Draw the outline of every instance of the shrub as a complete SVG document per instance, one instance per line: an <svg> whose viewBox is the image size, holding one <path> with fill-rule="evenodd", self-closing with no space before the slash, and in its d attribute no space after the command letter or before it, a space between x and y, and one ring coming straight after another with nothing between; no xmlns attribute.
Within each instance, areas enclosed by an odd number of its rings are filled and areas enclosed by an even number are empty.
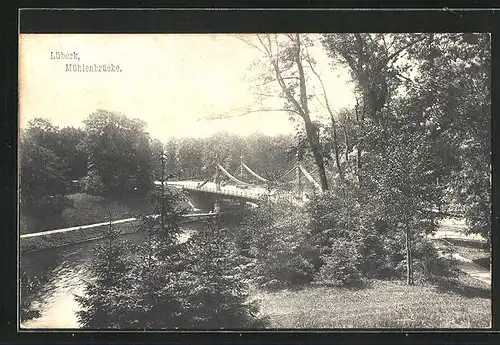
<svg viewBox="0 0 500 345"><path fill-rule="evenodd" d="M40 288L42 284L42 280L37 277L33 277L29 276L26 272L22 271L20 274L20 303L21 301L20 310L20 321L24 322L28 320L40 317L41 315L40 311L31 305L32 300L36 292Z"/></svg>
<svg viewBox="0 0 500 345"><path fill-rule="evenodd" d="M350 284L351 276L354 281L361 277L368 278L401 278L406 272L406 254L405 231L405 224L401 222L402 212L397 203L386 203L376 197L372 198L364 198L360 190L346 182L344 186L340 185L333 185L330 191L314 198L308 206L308 212L311 216L311 242L319 255L315 265L318 272L315 279L331 281L336 284ZM437 256L437 251L428 243L424 241L423 234L435 230L435 220L432 215L420 215L418 220L406 213L407 223L412 225L411 231L412 259L415 274L420 281L428 279L435 275L451 271L445 262Z"/></svg>
<svg viewBox="0 0 500 345"><path fill-rule="evenodd" d="M290 204L280 202L273 204L264 202L259 208L250 212L242 226L244 233L251 234L249 254L255 258L255 264L253 272L253 276L258 285L267 288L280 288L312 281L314 273L314 267L313 260L315 252L308 239L308 216Z"/></svg>
<svg viewBox="0 0 500 345"><path fill-rule="evenodd" d="M318 257L330 254L333 246L336 241L344 239L348 239L355 233L359 232L360 228L360 206L356 199L357 197L357 191L355 187L348 184L344 186L333 184L330 190L320 195L314 196L307 207L307 212L310 218L310 230L311 236L310 240L317 251ZM315 265L318 270L323 262L317 258Z"/></svg>
<svg viewBox="0 0 500 345"><path fill-rule="evenodd" d="M83 189L83 191L93 195L102 195L106 194L107 190L108 190L104 184L101 177L96 170L89 170L86 176L82 178L81 182Z"/></svg>
<svg viewBox="0 0 500 345"><path fill-rule="evenodd" d="M53 196L46 196L39 199L32 200L28 203L24 201L21 205L21 221L20 228L22 232L27 233L56 228L65 226L66 224L62 216L63 211L70 201L61 195L55 195Z"/></svg>
<svg viewBox="0 0 500 345"><path fill-rule="evenodd" d="M39 218L46 218L61 215L63 210L68 203L68 200L64 196L60 195L56 195L52 196L45 196L37 200L33 200L29 203L22 203L22 209L27 215Z"/></svg>
<svg viewBox="0 0 500 345"><path fill-rule="evenodd" d="M413 253L414 277L416 282L431 282L444 276L456 276L456 270L454 270L452 262L440 256L436 248L428 241L423 238L421 238L414 244Z"/></svg>
<svg viewBox="0 0 500 345"><path fill-rule="evenodd" d="M342 239L332 245L330 253L321 257L323 263L315 279L320 282L336 285L354 285L359 284L362 280L362 275L360 267L363 258L362 258L359 244L354 241Z"/></svg>

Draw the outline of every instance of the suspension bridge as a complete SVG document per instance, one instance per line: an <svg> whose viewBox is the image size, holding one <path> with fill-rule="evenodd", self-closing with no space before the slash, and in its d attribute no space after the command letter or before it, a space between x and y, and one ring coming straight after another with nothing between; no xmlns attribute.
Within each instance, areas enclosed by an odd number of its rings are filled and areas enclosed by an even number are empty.
<svg viewBox="0 0 500 345"><path fill-rule="evenodd" d="M212 210L217 213L222 208L235 201L241 205L251 202L257 204L261 201L266 199L271 201L286 200L298 205L307 200L306 187L312 187L312 193L322 192L321 186L312 175L315 170L309 172L299 160L295 166L278 178L271 180L254 171L244 160L241 155L238 170L232 174L216 159L212 167L213 173L203 181L190 180L164 181L164 186L171 186L185 191L189 198L192 208L199 210ZM294 189L288 190L280 187L291 177L295 177ZM156 185L161 186L163 181L155 181Z"/></svg>

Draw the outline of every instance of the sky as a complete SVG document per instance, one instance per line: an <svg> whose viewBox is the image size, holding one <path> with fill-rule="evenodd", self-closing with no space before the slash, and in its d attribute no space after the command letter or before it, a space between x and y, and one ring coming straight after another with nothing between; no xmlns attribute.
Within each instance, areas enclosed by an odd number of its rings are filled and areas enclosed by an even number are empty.
<svg viewBox="0 0 500 345"><path fill-rule="evenodd" d="M269 135L293 132L295 127L285 112L258 111L264 106L275 109L283 108L283 101L278 96L259 101L253 93L252 86L258 81L257 70L251 66L254 61L266 61L261 53L233 35L221 34L67 34L63 35L47 34L22 34L20 38L19 82L20 88L20 126L24 127L29 120L38 117L46 118L59 127L71 126L79 127L87 116L98 109L106 109L144 120L152 137L165 141L172 137L205 137L222 130L243 136L257 131ZM333 68L320 47L310 52L317 61L317 69L323 77L332 109L336 110L355 103L348 71L342 68ZM95 64L112 64L120 66L121 72L108 73L88 72L66 72L66 63ZM51 59L51 52L77 53L80 61ZM313 117L323 115L326 111L319 106L312 105ZM222 115L234 118L214 120L205 119ZM245 116L237 116L248 110L255 111ZM246 35L252 41L256 36Z"/></svg>

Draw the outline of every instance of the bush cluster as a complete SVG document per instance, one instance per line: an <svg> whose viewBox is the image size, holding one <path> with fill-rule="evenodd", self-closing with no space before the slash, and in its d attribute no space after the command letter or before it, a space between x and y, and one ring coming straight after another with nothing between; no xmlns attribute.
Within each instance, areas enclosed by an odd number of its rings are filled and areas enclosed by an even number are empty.
<svg viewBox="0 0 500 345"><path fill-rule="evenodd" d="M235 236L242 254L250 256L254 261L252 276L259 286L266 288L281 288L313 281L337 285L355 285L369 279L402 279L406 273L406 257L405 226L400 222L397 213L392 214L382 203L373 202L359 194L359 189L346 184L342 186L335 186L328 192L313 197L305 210L295 209L289 205L264 203L246 218L239 236ZM451 274L452 270L449 264L438 255L436 249L425 239L423 227L410 229L414 282L421 282L432 280L436 275Z"/></svg>
<svg viewBox="0 0 500 345"><path fill-rule="evenodd" d="M274 289L305 283L312 281L315 269L314 264L315 252L309 243L307 228L308 221L299 211L296 207L285 201L274 203L263 201L260 207L249 212L241 226L240 235L235 237L241 253L249 256L255 261L251 274L257 284L265 288Z"/></svg>
<svg viewBox="0 0 500 345"><path fill-rule="evenodd" d="M118 234L111 225L108 230L106 243L96 249L93 260L90 266L93 280L87 283L85 295L77 298L82 309L78 314L81 327L97 329L115 328L120 329L187 329L256 328L263 327L267 321L258 315L259 309L257 303L248 301L248 287L236 272L239 264L236 248L228 241L224 230L219 228L217 220L209 222L185 242L179 242L181 214L175 207L177 195L167 193L168 202L159 203L164 212L163 226L160 218L144 217L138 229L145 232L146 239L142 244L132 245L118 239Z"/></svg>

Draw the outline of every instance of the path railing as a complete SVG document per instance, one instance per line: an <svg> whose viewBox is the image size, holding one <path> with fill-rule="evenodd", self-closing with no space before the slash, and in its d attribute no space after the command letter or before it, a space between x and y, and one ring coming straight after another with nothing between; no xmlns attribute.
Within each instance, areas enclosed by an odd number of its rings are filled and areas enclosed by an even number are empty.
<svg viewBox="0 0 500 345"><path fill-rule="evenodd" d="M135 217L129 218L116 220L91 224L76 226L65 228L51 230L39 232L24 234L20 235L20 239L35 237L45 236L60 233L65 233L75 231L100 227L124 223L134 222L140 220L140 218ZM188 220L190 220L207 217L212 217L216 215L213 213L193 213L191 214L185 214L181 216ZM161 215L149 215L148 218L157 218Z"/></svg>

